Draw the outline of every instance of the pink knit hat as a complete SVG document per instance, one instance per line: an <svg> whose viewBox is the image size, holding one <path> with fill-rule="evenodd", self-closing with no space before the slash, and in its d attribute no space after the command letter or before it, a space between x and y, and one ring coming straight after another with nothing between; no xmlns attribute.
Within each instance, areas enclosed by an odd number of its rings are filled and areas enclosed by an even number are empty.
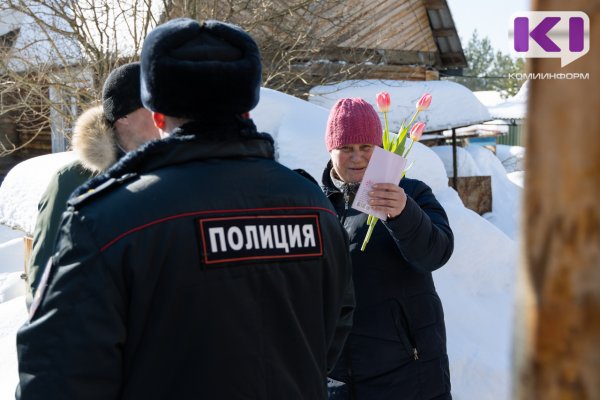
<svg viewBox="0 0 600 400"><path fill-rule="evenodd" d="M362 99L358 98L344 98L337 101L330 111L325 136L325 142L328 151L351 144L365 144L382 145L382 128L380 120L374 108L368 103Z"/></svg>

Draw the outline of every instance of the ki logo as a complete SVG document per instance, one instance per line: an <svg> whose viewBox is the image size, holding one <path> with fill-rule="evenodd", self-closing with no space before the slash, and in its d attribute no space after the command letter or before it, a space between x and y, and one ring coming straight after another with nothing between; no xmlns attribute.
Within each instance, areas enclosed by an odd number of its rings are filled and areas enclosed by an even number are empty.
<svg viewBox="0 0 600 400"><path fill-rule="evenodd" d="M552 12L541 11L537 12L523 12L515 14L511 17L511 25L509 29L509 37L512 43L512 47L517 56L528 58L560 58L563 67L583 56L589 51L590 43L590 23L589 18L585 13L577 11L567 12Z"/></svg>

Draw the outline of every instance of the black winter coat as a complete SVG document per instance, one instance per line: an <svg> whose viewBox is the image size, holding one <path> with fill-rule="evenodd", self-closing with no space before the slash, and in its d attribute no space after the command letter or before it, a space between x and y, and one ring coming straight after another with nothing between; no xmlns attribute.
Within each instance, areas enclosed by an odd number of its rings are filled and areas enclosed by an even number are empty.
<svg viewBox="0 0 600 400"><path fill-rule="evenodd" d="M443 309L434 285L431 272L443 266L451 256L453 249L453 235L445 212L427 185L420 181L404 178L400 184L407 194L406 208L393 220L378 222L365 251L359 251L367 231L367 215L351 208L346 203L344 194L335 187L330 176L331 162L323 175L324 191L332 202L350 237L356 300L353 327L342 355L331 377L347 383L356 400L408 400L451 399L449 370Z"/></svg>
<svg viewBox="0 0 600 400"><path fill-rule="evenodd" d="M27 399L325 399L328 364L334 364L348 331L354 298L348 297L351 275L347 236L328 200L317 186L273 160L273 144L270 136L257 133L251 120L236 119L209 126L187 123L166 139L150 143L128 155L106 173L83 186L65 214L55 254L32 306L33 317L17 333L20 381L16 398ZM347 325L338 325L341 316Z"/></svg>

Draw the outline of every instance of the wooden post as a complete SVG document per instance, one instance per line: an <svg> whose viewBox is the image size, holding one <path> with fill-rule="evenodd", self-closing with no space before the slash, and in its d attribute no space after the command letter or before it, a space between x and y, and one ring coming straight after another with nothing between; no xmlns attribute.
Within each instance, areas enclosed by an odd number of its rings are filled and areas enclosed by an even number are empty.
<svg viewBox="0 0 600 400"><path fill-rule="evenodd" d="M561 69L559 59L532 59L529 73L589 73L588 80L535 79L530 82L526 144L527 148L524 208L521 282L521 304L516 308L517 320L515 335L515 392L513 398L521 400L581 400L600 399L600 113L598 109L600 102L600 9L596 0L573 0L567 4L560 0L535 0L532 9L542 11L583 11L590 17L590 53Z"/></svg>
<svg viewBox="0 0 600 400"><path fill-rule="evenodd" d="M33 243L33 238L27 235L23 237L24 241L24 271L26 277L28 273L28 267L31 256Z"/></svg>
<svg viewBox="0 0 600 400"><path fill-rule="evenodd" d="M457 185L456 183L458 175L457 156L457 143L456 128L452 128L452 150L453 172L452 186L456 191Z"/></svg>

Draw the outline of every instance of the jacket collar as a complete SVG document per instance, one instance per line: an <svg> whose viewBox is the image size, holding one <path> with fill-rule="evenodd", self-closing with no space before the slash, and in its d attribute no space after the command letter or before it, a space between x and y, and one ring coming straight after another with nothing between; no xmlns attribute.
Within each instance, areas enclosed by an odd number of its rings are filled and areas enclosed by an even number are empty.
<svg viewBox="0 0 600 400"><path fill-rule="evenodd" d="M118 178L126 174L138 174L147 173L165 166L213 158L232 158L253 157L269 159L274 159L274 143L272 138L269 134L257 132L256 127L251 119L244 119L238 116L218 120L204 121L195 121L187 123L176 129L166 138L149 142L125 156L103 174L89 181L78 189L72 196L77 196L97 187L112 178Z"/></svg>
<svg viewBox="0 0 600 400"><path fill-rule="evenodd" d="M331 177L332 164L331 160L329 160L323 172L321 182L322 180L322 188L326 196L328 197L336 193L341 193L340 189L335 186Z"/></svg>

